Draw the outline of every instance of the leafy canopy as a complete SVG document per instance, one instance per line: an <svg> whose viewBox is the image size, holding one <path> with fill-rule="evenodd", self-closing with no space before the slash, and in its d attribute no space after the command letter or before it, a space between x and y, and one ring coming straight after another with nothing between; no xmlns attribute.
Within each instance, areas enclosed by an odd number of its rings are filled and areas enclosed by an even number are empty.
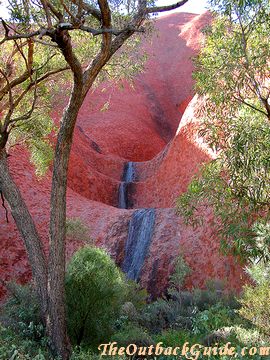
<svg viewBox="0 0 270 360"><path fill-rule="evenodd" d="M211 206L216 216L216 228L221 240L222 249L246 259L269 259L269 236L260 237L261 228L268 229L270 197L270 141L269 62L270 58L269 27L269 1L212 1L218 11L214 16L213 23L205 29L205 44L195 62L196 70L194 76L198 93L206 99L200 111L202 122L200 133L216 153L216 159L203 166L200 175L196 176L189 186L188 191L178 199L177 208L178 212L195 225L201 221L199 214L203 207Z"/></svg>
<svg viewBox="0 0 270 360"><path fill-rule="evenodd" d="M50 15L49 21L43 8L38 2L14 0L9 3L10 16L9 20L2 20L2 27L0 35L0 148L9 148L19 144L25 144L30 151L32 161L36 166L38 175L44 175L53 157L52 147L55 133L57 129L51 116L52 110L58 103L58 99L64 91L68 97L71 90L72 78L72 73L64 58L60 48L46 34L35 37L24 38L25 34L31 34L44 28L69 25L75 21L74 17L76 5L71 1L53 1L54 11L64 11L60 26L58 17ZM94 86L107 79L121 83L124 78L131 81L135 74L142 71L147 55L142 51L138 51L142 36L140 32L126 41L123 49L110 59L99 73ZM102 47L102 38L86 31L82 31L74 26L70 33L73 52L82 66L87 66L88 61L97 57ZM116 31L127 24L135 10L137 3L114 1L110 3L112 14L112 24ZM90 13L83 16L83 26L92 29L99 27L99 21Z"/></svg>

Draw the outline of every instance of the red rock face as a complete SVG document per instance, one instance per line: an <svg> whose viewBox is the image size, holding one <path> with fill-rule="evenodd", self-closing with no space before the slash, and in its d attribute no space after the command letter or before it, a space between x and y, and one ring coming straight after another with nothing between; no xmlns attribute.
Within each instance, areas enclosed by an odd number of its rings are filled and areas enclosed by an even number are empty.
<svg viewBox="0 0 270 360"><path fill-rule="evenodd" d="M123 174L124 164L128 161L136 161L136 183L132 184L130 198L134 208L156 207L156 221L151 246L141 274L141 283L155 296L161 293L166 287L169 275L173 269L175 257L181 252L192 269L192 273L187 282L187 286L204 286L206 279L226 279L228 289L240 290L242 282L240 266L235 263L234 259L219 256L219 243L213 230L211 210L206 211L204 226L196 230L184 224L182 219L175 215L173 207L176 197L185 191L192 177L198 170L202 163L211 159L212 155L197 135L197 124L200 120L196 115L196 110L200 105L200 100L196 97L190 102L193 96L192 67L191 57L198 51L202 37L201 28L211 20L208 14L197 16L192 14L178 13L158 18L156 25L157 30L152 41L152 45L148 42L143 45L150 55L145 72L137 77L134 84L134 89L127 85L124 90L110 84L103 92L104 85L88 95L80 112L70 159L67 202L68 208L68 217L80 217L89 227L89 235L97 245L106 248L120 266L122 264L129 223L134 210L121 210L116 207L118 203L118 188ZM46 250L48 243L49 206L51 173L39 181L35 176L33 167L29 162L27 153L24 149L18 148L11 153L10 165L14 178L21 190L42 237ZM5 281L14 279L24 283L30 279L31 273L22 241L10 216L10 224L5 224L5 212L0 208L0 248L1 278ZM67 239L67 258L78 248L85 245L81 240ZM107 111L101 113L100 109L110 96L110 105ZM1 285L1 295L5 294L5 288ZM55 109L55 119L59 118Z"/></svg>

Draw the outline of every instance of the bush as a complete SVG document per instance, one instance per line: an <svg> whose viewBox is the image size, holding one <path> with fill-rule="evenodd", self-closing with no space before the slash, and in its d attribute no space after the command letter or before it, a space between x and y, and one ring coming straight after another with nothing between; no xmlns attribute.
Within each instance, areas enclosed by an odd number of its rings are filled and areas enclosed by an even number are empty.
<svg viewBox="0 0 270 360"><path fill-rule="evenodd" d="M244 292L243 297L241 300L242 307L239 312L245 318L250 321L262 332L268 335L270 334L270 306L269 302L270 296L270 289L269 284L264 283L255 287L247 286L244 288Z"/></svg>
<svg viewBox="0 0 270 360"><path fill-rule="evenodd" d="M138 284L138 283L132 280L127 280L128 286L128 287L127 301L132 303L137 310L138 310L142 309L145 305L148 297L149 296L146 289L140 287L142 286Z"/></svg>
<svg viewBox="0 0 270 360"><path fill-rule="evenodd" d="M235 314L230 308L235 309L238 305L233 296L225 293L224 288L224 284L216 280L208 281L206 290L196 289L189 291L183 291L182 289L185 279L190 273L190 269L186 263L182 255L179 255L175 263L175 270L170 279L167 298L158 299L144 307L139 318L139 322L143 327L147 328L150 333L156 334L160 333L164 330L170 329L179 330L179 329L187 331L194 330L194 326L202 326L204 322L203 317L212 317L209 321L216 325L213 318L214 316L213 311L222 309L224 313L220 314L221 318L224 316L225 321L223 326L229 325L228 320L232 318ZM210 324L206 323L203 332L210 330ZM219 326L223 319L218 320ZM197 328L196 331L199 333L201 329ZM217 307L209 311L212 306ZM230 318L226 317L230 312Z"/></svg>
<svg viewBox="0 0 270 360"><path fill-rule="evenodd" d="M175 268L173 273L170 277L170 286L171 288L175 288L176 290L180 290L182 287L186 278L191 272L190 268L189 267L186 263L181 253L176 259L175 264Z"/></svg>
<svg viewBox="0 0 270 360"><path fill-rule="evenodd" d="M186 342L187 341L193 344L198 343L199 339L197 335L192 334L188 331L184 330L180 330L168 329L170 330L163 331L161 334L155 335L154 339L156 343L161 342L163 342L165 348L166 347L176 347Z"/></svg>
<svg viewBox="0 0 270 360"><path fill-rule="evenodd" d="M112 336L111 341L115 341L120 345L118 346L122 346L126 347L130 344L135 344L138 346L149 346L153 344L154 345L155 343L152 337L141 327L131 324L129 324L120 331L116 333Z"/></svg>
<svg viewBox="0 0 270 360"><path fill-rule="evenodd" d="M193 326L193 333L198 334L207 335L214 331L222 328L227 326L231 326L237 322L237 315L233 309L224 306L220 303L212 306L209 309L199 312L194 319Z"/></svg>
<svg viewBox="0 0 270 360"><path fill-rule="evenodd" d="M230 328L230 331L232 335L235 339L237 343L241 344L243 346L267 346L268 342L270 341L263 337L261 333L256 329L252 328L246 328L241 325L237 325Z"/></svg>
<svg viewBox="0 0 270 360"><path fill-rule="evenodd" d="M240 301L242 307L239 311L240 315L251 322L259 331L265 334L269 337L270 331L270 305L269 301L270 295L270 288L269 267L260 264L254 266L249 269L249 273L252 279L255 283L255 286L247 285L244 288L244 292L241 300Z"/></svg>
<svg viewBox="0 0 270 360"><path fill-rule="evenodd" d="M23 337L18 334L10 328L5 328L0 325L0 360L14 359L27 360L48 360L49 356L44 346L35 341L25 337Z"/></svg>
<svg viewBox="0 0 270 360"><path fill-rule="evenodd" d="M89 229L87 225L79 218L67 218L66 221L66 237L69 238L87 243L87 244L91 245L93 244L93 240L91 238L89 234Z"/></svg>
<svg viewBox="0 0 270 360"><path fill-rule="evenodd" d="M11 329L17 333L22 337L31 340L35 341L39 341L43 340L45 331L43 326L37 298L35 291L31 285L22 285L11 283L8 286L11 295L2 307L1 312L1 322L7 327Z"/></svg>
<svg viewBox="0 0 270 360"><path fill-rule="evenodd" d="M123 275L114 262L107 254L104 250L90 247L85 247L76 252L68 265L66 277L66 301L67 309L68 329L70 337L73 343L79 345L82 343L91 345L93 348L103 341L108 341L112 333L114 324L119 315L121 306L125 301L128 290L128 286Z"/></svg>
<svg viewBox="0 0 270 360"><path fill-rule="evenodd" d="M233 293L226 293L224 288L225 284L217 280L208 280L206 283L206 289L195 289L192 291L194 304L200 312L201 311L209 309L213 305L220 303L227 307L234 309L238 308L239 304L236 299Z"/></svg>
<svg viewBox="0 0 270 360"><path fill-rule="evenodd" d="M160 298L144 307L139 317L139 324L147 329L151 333L158 334L167 329L182 330L189 331L194 330L198 333L203 332L204 334L211 330L215 330L215 326L221 327L224 319L224 326L231 325L231 321L236 315L232 309L237 308L238 304L233 296L225 293L223 283L216 280L208 281L206 290L196 289L189 291L183 291L182 289L185 279L190 273L190 269L186 263L182 255L179 255L175 263L175 270L170 279L167 298ZM215 319L214 312L219 311L217 320ZM211 321L214 328L211 328Z"/></svg>

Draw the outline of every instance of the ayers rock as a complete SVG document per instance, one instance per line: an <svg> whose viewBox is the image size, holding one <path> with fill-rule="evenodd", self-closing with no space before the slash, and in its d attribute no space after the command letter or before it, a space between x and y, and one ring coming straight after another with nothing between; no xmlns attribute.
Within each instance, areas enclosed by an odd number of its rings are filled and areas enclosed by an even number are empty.
<svg viewBox="0 0 270 360"><path fill-rule="evenodd" d="M201 164L210 160L213 155L198 135L197 126L200 120L196 113L202 101L194 96L192 76L192 58L200 49L202 38L201 30L210 20L210 15L206 13L199 15L184 13L175 13L158 18L152 41L143 45L149 56L144 72L136 77L133 88L127 84L123 90L112 84L102 85L88 95L79 114L69 168L69 186L67 200L69 217L79 217L89 226L91 237L97 245L106 249L120 266L124 265L135 271L141 283L155 297L165 290L169 274L173 270L175 257L181 252L192 270L186 285L203 287L208 279L225 280L229 290L240 290L243 281L241 268L233 258L222 256L219 252L219 243L211 224L213 219L211 210L204 210L204 225L196 229L186 225L181 217L175 215L174 205L176 197L185 191L189 183ZM10 153L9 161L13 176L19 186L39 229L45 244L48 243L50 172L42 179L37 179L26 150L18 148ZM23 244L12 218L6 224L4 208L0 208L0 248L1 278L5 281L13 279L22 283L30 280L31 274ZM67 257L84 244L81 240L67 239ZM127 163L132 164L131 184L122 184L124 169L127 176ZM119 209L119 188L122 192L122 200L127 202L128 209ZM110 97L110 105L107 111L101 112L100 108ZM56 122L61 112L60 104L53 112ZM5 287L1 285L1 296L5 293ZM139 243L143 237L144 244ZM144 223L144 229L139 228Z"/></svg>

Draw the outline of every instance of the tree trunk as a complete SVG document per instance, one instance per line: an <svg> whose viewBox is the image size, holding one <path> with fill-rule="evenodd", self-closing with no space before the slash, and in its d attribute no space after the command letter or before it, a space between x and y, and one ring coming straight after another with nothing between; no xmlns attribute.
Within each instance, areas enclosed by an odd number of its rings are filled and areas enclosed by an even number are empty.
<svg viewBox="0 0 270 360"><path fill-rule="evenodd" d="M30 266L31 266L33 280L39 297L43 319L45 319L47 308L47 267L45 254L43 249L43 245L32 218L17 186L13 180L9 170L6 151L2 148L0 151L0 188L11 210L11 213L14 219L19 232L24 242Z"/></svg>
<svg viewBox="0 0 270 360"><path fill-rule="evenodd" d="M53 353L65 360L69 358L71 349L67 333L65 311L65 251L66 243L65 239L66 235L66 202L67 180L68 164L74 129L78 113L83 101L82 96L82 85L77 83L73 88L72 94L68 105L63 116L56 146L52 181L51 204L50 239L50 248L48 268L48 293L49 301L48 305L47 330L50 340L50 347Z"/></svg>

